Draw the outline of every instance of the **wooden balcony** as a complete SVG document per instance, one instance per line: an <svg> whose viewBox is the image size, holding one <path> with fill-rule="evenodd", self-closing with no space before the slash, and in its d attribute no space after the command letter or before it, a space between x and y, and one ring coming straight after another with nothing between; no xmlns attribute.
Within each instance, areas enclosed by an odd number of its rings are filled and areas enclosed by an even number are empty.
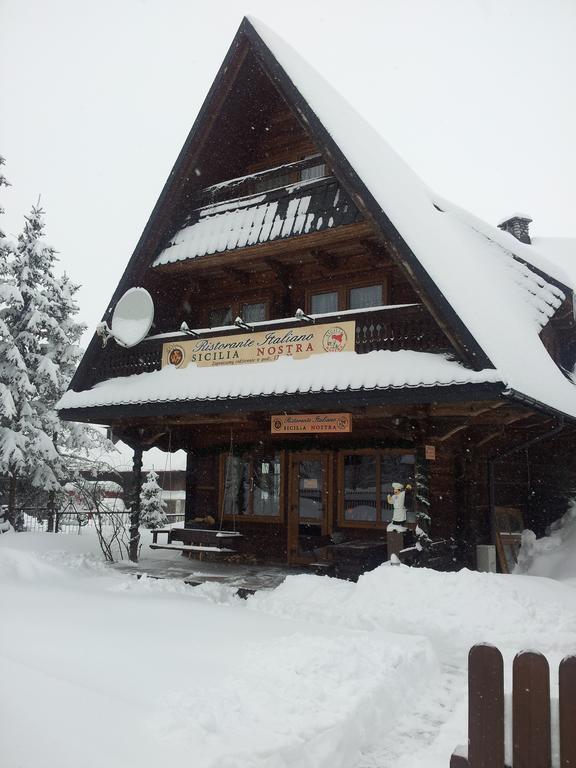
<svg viewBox="0 0 576 768"><path fill-rule="evenodd" d="M430 352L440 352L449 350L448 342L423 305L411 304L347 312L318 315L313 318L316 323L332 323L352 320L356 321L355 352L361 355L376 350L398 351L403 349ZM92 383L119 377L160 370L163 344L171 341L191 338L179 332L148 338L136 346L128 349L119 346L111 340L99 360L99 366L92 369ZM253 328L258 331L278 330L305 326L307 324L293 317L280 320L258 323ZM225 337L245 334L247 330L233 326L219 329L202 329L197 332L201 338Z"/></svg>
<svg viewBox="0 0 576 768"><path fill-rule="evenodd" d="M212 185L199 191L191 201L195 207L211 205L246 196L261 194L270 190L286 188L287 186L314 179L332 177L332 173L319 156L302 160L278 166L262 171Z"/></svg>
<svg viewBox="0 0 576 768"><path fill-rule="evenodd" d="M364 219L349 195L320 161L316 158L225 182L202 190L190 202L192 207L184 220L167 241L153 263L154 268L170 270L182 263L251 247L260 247L292 238L309 237L359 223Z"/></svg>

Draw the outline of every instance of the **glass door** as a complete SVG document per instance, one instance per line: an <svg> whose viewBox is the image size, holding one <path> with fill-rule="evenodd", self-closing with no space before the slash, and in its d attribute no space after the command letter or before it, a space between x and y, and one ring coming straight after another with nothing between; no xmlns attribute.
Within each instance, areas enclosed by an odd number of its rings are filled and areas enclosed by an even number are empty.
<svg viewBox="0 0 576 768"><path fill-rule="evenodd" d="M329 469L329 453L304 453L290 455L290 494L288 528L288 561L295 564L312 562L322 558L319 550L328 543L329 527Z"/></svg>

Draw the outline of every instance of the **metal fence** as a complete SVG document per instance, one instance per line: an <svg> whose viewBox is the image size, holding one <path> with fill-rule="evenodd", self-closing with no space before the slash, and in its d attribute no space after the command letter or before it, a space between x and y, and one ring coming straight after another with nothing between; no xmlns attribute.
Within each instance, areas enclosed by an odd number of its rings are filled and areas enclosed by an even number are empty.
<svg viewBox="0 0 576 768"><path fill-rule="evenodd" d="M130 520L130 511L116 512L106 513L76 514L72 512L56 512L53 516L53 532L81 535L82 533L96 528L99 521L104 526L114 518L115 523L122 523L128 528ZM23 510L24 518L24 531L41 532L50 532L49 514L47 510ZM184 513L167 513L168 525L184 521Z"/></svg>

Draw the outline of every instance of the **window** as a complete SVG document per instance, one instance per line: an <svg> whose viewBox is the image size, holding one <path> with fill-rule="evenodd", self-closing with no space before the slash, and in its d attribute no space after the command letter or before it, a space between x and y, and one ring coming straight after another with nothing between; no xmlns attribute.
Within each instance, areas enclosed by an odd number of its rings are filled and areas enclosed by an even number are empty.
<svg viewBox="0 0 576 768"><path fill-rule="evenodd" d="M339 297L338 292L328 292L322 293L312 294L310 298L310 310L312 314L335 312L339 310Z"/></svg>
<svg viewBox="0 0 576 768"><path fill-rule="evenodd" d="M209 312L208 316L209 328L231 325L239 315L246 323L251 323L268 320L268 313L269 301L259 301L257 302L247 302L245 303L233 302L229 306L213 308Z"/></svg>
<svg viewBox="0 0 576 768"><path fill-rule="evenodd" d="M262 178L256 178L254 185L254 193L260 193L287 186L295 182L294 174L288 173L279 173L275 174L264 175Z"/></svg>
<svg viewBox="0 0 576 768"><path fill-rule="evenodd" d="M311 159L317 157L319 161L319 163L310 167L302 169L300 176L302 181L312 180L318 178L322 178L327 175L326 164L321 161L321 155L311 155L303 158L305 160Z"/></svg>
<svg viewBox="0 0 576 768"><path fill-rule="evenodd" d="M383 304L383 286L379 284L368 286L351 288L349 292L349 309L359 309L369 307L379 306Z"/></svg>
<svg viewBox="0 0 576 768"><path fill-rule="evenodd" d="M266 319L266 303L247 303L240 306L240 317L247 323L263 321Z"/></svg>
<svg viewBox="0 0 576 768"><path fill-rule="evenodd" d="M372 455L351 454L344 457L344 514L345 520L350 521L360 520L373 522L377 521L378 505L377 483L378 465L378 456Z"/></svg>
<svg viewBox="0 0 576 768"><path fill-rule="evenodd" d="M348 288L343 285L336 290L312 292L308 293L308 311L312 314L317 314L342 311L350 309L360 309L379 306L385 304L385 287L384 283L368 285L358 285Z"/></svg>
<svg viewBox="0 0 576 768"><path fill-rule="evenodd" d="M217 327L231 325L233 321L232 313L232 307L228 306L228 307L219 308L211 310L209 316L209 323L210 327Z"/></svg>
<svg viewBox="0 0 576 768"><path fill-rule="evenodd" d="M392 482L414 485L415 455L373 450L341 452L339 457L340 469L339 473L340 525L351 526L358 524L376 524L383 527L391 521L393 513L393 507L387 503L387 496L392 493ZM407 521L412 523L415 519L412 501L412 494L408 493L406 500L408 510Z"/></svg>
<svg viewBox="0 0 576 768"><path fill-rule="evenodd" d="M223 455L221 463L222 489L224 514L228 516L272 517L279 518L280 514L281 470L281 455L278 451L269 453L233 455Z"/></svg>

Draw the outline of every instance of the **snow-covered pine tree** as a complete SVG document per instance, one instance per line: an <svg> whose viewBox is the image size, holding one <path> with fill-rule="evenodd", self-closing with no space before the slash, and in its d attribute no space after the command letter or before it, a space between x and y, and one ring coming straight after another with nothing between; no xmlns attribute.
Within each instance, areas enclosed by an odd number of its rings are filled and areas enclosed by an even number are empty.
<svg viewBox="0 0 576 768"><path fill-rule="evenodd" d="M101 434L86 426L61 423L54 406L66 389L81 353L78 343L85 326L73 320L78 310L75 297L78 288L67 277L57 278L54 273L57 252L43 241L44 227L43 210L37 205L25 219L25 224L9 266L9 274L13 295L4 308L2 318L13 342L14 369L21 364L27 373L29 387L22 385L16 394L13 387L11 393L21 406L17 411L18 423L11 443L21 450L12 457L10 472L15 487L15 477L23 478L29 485L49 492L49 508L55 507L55 495L83 467L79 458L97 443L106 442Z"/></svg>
<svg viewBox="0 0 576 768"><path fill-rule="evenodd" d="M151 529L161 527L167 523L167 518L165 512L166 504L162 499L162 490L157 481L159 476L153 471L147 473L146 482L142 485L140 498L141 504L140 522L144 526Z"/></svg>
<svg viewBox="0 0 576 768"><path fill-rule="evenodd" d="M8 478L9 486L8 518L12 524L19 528L19 522L15 518L15 499L17 478L25 470L27 462L27 446L31 431L31 422L32 412L30 401L35 392L29 379L26 365L19 350L14 337L11 318L17 317L22 308L23 300L16 284L13 268L17 247L0 229L0 476ZM4 160L0 156L0 187L9 185L1 170Z"/></svg>
<svg viewBox="0 0 576 768"><path fill-rule="evenodd" d="M429 487L428 474L426 460L422 451L418 451L415 469L415 490L416 524L415 535L416 533L416 548L421 552L429 547L431 540L429 534L431 519L429 512L430 510Z"/></svg>

